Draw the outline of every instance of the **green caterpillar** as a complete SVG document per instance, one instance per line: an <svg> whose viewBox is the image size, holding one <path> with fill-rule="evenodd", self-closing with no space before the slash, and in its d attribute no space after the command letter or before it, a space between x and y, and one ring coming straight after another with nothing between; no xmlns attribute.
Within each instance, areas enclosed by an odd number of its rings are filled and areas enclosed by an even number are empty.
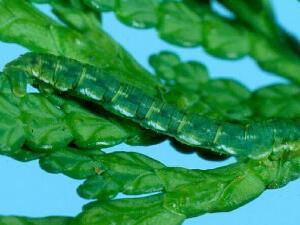
<svg viewBox="0 0 300 225"><path fill-rule="evenodd" d="M31 84L41 83L49 85L61 92L66 92L75 97L88 100L101 105L107 110L113 113L130 119L140 124L141 126L172 137L185 144L192 146L211 150L221 154L233 155L241 157L258 158L264 157L274 151L279 151L287 148L290 150L297 149L298 142L300 138L300 124L289 121L278 120L251 122L246 125L220 122L207 117L195 114L188 114L165 102L160 99L146 94L142 89L120 81L117 77L91 65L84 64L72 59L46 54L28 53L13 61L7 65L4 72L9 76L15 94L20 95L24 95L26 86L28 79Z"/></svg>

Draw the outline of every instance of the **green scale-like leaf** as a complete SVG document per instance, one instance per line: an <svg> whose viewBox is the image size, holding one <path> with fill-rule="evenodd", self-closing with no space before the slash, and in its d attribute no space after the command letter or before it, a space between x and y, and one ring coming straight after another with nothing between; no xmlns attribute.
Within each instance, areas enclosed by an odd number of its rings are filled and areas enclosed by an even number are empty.
<svg viewBox="0 0 300 225"><path fill-rule="evenodd" d="M159 18L157 26L159 31L160 37L175 44L182 45L186 47L199 45L203 40L203 32L202 19L195 13L184 5L179 3L166 3L161 6L158 11Z"/></svg>
<svg viewBox="0 0 300 225"><path fill-rule="evenodd" d="M277 25L276 20L274 13L272 9L272 4L270 0L255 0L251 1L243 0L236 2L229 0L219 0L219 2L232 11L238 19L251 29L262 34L268 38L280 42L284 45L290 47L290 50L297 54L299 57L300 53L300 48L299 41L294 37L290 34L286 32L283 28Z"/></svg>
<svg viewBox="0 0 300 225"><path fill-rule="evenodd" d="M168 221L170 225L181 224L185 219L208 213L230 211L243 205L257 197L267 188L278 188L284 186L290 181L298 178L300 174L299 157L299 151L291 151L287 149L260 160L249 160L210 170L189 170L181 168L174 168L166 167L162 164L141 154L120 152L105 154L99 151L80 151L73 149L61 149L41 157L40 165L46 170L53 173L63 173L69 176L80 179L89 179L79 188L79 192L84 197L100 199L96 202L85 206L83 212L70 223L74 225L94 225L127 224L155 224L159 221ZM162 192L148 197L113 200L108 200L120 192L133 195L159 191ZM140 179L148 176L147 180ZM22 221L26 219L17 219Z"/></svg>
<svg viewBox="0 0 300 225"><path fill-rule="evenodd" d="M300 89L298 86L291 84L275 84L270 86L265 87L254 92L251 99L251 103L259 116L263 118L276 118L289 119L300 120L300 105L298 100L300 96Z"/></svg>
<svg viewBox="0 0 300 225"><path fill-rule="evenodd" d="M154 195L156 196L142 198L138 199L125 199L121 201L106 202L93 204L87 207L84 213L76 218L72 224L73 225L82 225L87 223L87 222L91 225L100 225L123 224L133 225L144 224L142 225L151 224L160 224L180 225L184 221L185 217L184 215L180 215L163 208L162 203L163 195Z"/></svg>
<svg viewBox="0 0 300 225"><path fill-rule="evenodd" d="M212 118L217 118L224 121L228 121L245 122L254 119L273 119L278 118L299 121L299 109L300 105L298 100L299 96L299 86L291 84L276 84L260 88L251 93L245 86L234 80L224 79L209 79L207 69L201 64L193 61L185 62L181 62L179 57L175 54L171 52L163 52L150 56L150 65L154 68L156 75L166 86L167 92L164 96L165 100L186 111L208 116Z"/></svg>
<svg viewBox="0 0 300 225"><path fill-rule="evenodd" d="M270 159L264 159L260 161L253 161L241 162L216 169L206 171L196 170L189 170L178 168L164 168L156 172L163 183L166 192L146 197L114 200L112 201L100 201L87 205L82 213L73 221L72 225L83 225L86 223L98 225L119 224L157 224L158 221L171 225L182 224L184 219L208 213L230 211L245 204L258 196L267 188L277 188L283 186L290 180L296 179L299 175L299 153L290 153L286 159L283 155L272 156Z"/></svg>
<svg viewBox="0 0 300 225"><path fill-rule="evenodd" d="M86 33L90 32L95 35L96 34L100 24L99 25L99 20L100 16L99 13L89 10L82 5L79 0L71 1L52 0L47 3L51 4L53 13L56 15L65 23L70 27L75 29L79 31L86 32Z"/></svg>
<svg viewBox="0 0 300 225"><path fill-rule="evenodd" d="M162 53L150 57L150 64L152 65L161 81L167 85L167 92L164 97L166 101L175 105L186 112L209 116L209 117L225 121L234 121L241 122L249 120L253 113L249 104L247 104L251 96L251 92L245 87L237 81L226 79L209 79L207 70L205 66L197 62L192 61L186 62L181 62L179 57L173 53L169 52L160 52Z"/></svg>
<svg viewBox="0 0 300 225"><path fill-rule="evenodd" d="M117 153L104 154L98 151L86 151L66 150L68 149L54 152L43 158L40 162L42 168L49 172L56 173L62 173L77 179L87 179L84 184L79 187L78 191L81 196L89 199L93 199L97 198L102 199L114 198L119 192L126 194L140 194L158 191L162 190L162 184L155 171L164 167L161 163L142 155L134 153L116 152Z"/></svg>
<svg viewBox="0 0 300 225"><path fill-rule="evenodd" d="M156 11L156 9L160 2L160 0L118 0L115 5L116 13L117 17L125 23L136 27L145 28L154 26L157 22Z"/></svg>
<svg viewBox="0 0 300 225"><path fill-rule="evenodd" d="M268 4L258 0L250 5L245 1L241 1L237 4L226 0L220 0L237 14L238 19L227 19L214 12L207 1L196 1L192 0L178 1L156 1L146 1L142 0L134 1L130 1L116 0L114 6L110 9L115 11L121 21L135 27L156 27L161 38L169 42L186 47L191 47L202 45L208 53L212 54L219 57L229 59L237 59L250 54L264 70L274 72L295 82L300 83L299 77L295 74L300 74L299 57L299 42L294 38L279 29L273 19L272 12ZM92 0L86 0L87 5L93 4Z"/></svg>

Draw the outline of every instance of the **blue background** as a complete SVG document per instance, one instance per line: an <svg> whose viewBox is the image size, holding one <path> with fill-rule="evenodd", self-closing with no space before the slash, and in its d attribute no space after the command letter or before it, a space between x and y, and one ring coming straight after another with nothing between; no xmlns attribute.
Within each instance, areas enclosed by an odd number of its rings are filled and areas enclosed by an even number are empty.
<svg viewBox="0 0 300 225"><path fill-rule="evenodd" d="M6 157L0 156L0 177L2 181L0 187L0 214L7 215L41 216L56 215L68 215L73 216L80 212L82 205L88 202L76 195L76 188L82 182L74 180L62 175L52 175L41 170L36 161L28 163L20 163ZM148 64L148 56L161 50L169 50L178 53L183 60L198 60L205 64L209 69L212 77L233 77L239 80L252 89L275 82L282 82L282 79L260 70L252 59L248 57L238 61L225 61L207 55L202 48L184 49L167 44L159 39L155 30L138 30L127 27L119 23L111 13L106 13L104 17L104 29L108 32L132 54L142 65L151 70ZM208 214L200 217L187 220L183 225L194 225L198 224L213 225L233 225L237 224L248 225L294 225L299 224L300 216L298 205L300 201L300 180L291 183L282 189L266 191L262 196L243 207L229 213ZM106 151L120 150L140 152L159 160L169 166L181 166L189 168L212 168L234 162L232 159L220 163L205 161L193 154L183 155L175 151L169 146L168 141L159 145L148 147L133 147L120 145ZM272 0L273 6L280 24L300 39L300 3L295 0ZM8 62L27 50L19 46L0 42L0 69ZM222 13L227 14L226 10L215 3L215 9ZM49 13L49 7L39 6L45 12Z"/></svg>

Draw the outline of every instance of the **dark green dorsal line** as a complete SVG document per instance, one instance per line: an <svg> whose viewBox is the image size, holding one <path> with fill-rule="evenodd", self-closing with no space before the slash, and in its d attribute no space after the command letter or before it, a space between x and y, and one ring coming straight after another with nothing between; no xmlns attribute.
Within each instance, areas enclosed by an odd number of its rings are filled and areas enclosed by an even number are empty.
<svg viewBox="0 0 300 225"><path fill-rule="evenodd" d="M126 83L120 81L117 77L98 68L87 64L83 64L73 59L46 54L28 53L7 65L4 72L9 75L15 94L23 95L28 79L30 83L42 82L51 86L61 92L65 92L78 98L93 102L102 106L107 110L113 113L130 119L138 123L145 128L170 136L187 145L209 149L218 153L254 158L260 158L271 153L273 151L279 151L287 147L291 149L296 148L300 135L299 125L289 121L277 120L252 122L245 125L221 122L201 115L186 113L169 104L155 97L149 95L141 89Z"/></svg>

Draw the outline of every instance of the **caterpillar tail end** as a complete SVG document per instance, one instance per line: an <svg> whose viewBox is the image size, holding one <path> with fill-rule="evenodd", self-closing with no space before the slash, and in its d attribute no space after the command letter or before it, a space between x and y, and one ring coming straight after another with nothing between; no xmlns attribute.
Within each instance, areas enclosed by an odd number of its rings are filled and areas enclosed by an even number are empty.
<svg viewBox="0 0 300 225"><path fill-rule="evenodd" d="M5 69L4 75L7 76L11 86L11 89L13 93L16 97L23 97L26 95L27 89L27 76L22 71L11 69L7 69L6 71Z"/></svg>
<svg viewBox="0 0 300 225"><path fill-rule="evenodd" d="M17 97L24 97L26 94L26 90L24 91L23 89L19 88L13 88L12 90L14 95Z"/></svg>

